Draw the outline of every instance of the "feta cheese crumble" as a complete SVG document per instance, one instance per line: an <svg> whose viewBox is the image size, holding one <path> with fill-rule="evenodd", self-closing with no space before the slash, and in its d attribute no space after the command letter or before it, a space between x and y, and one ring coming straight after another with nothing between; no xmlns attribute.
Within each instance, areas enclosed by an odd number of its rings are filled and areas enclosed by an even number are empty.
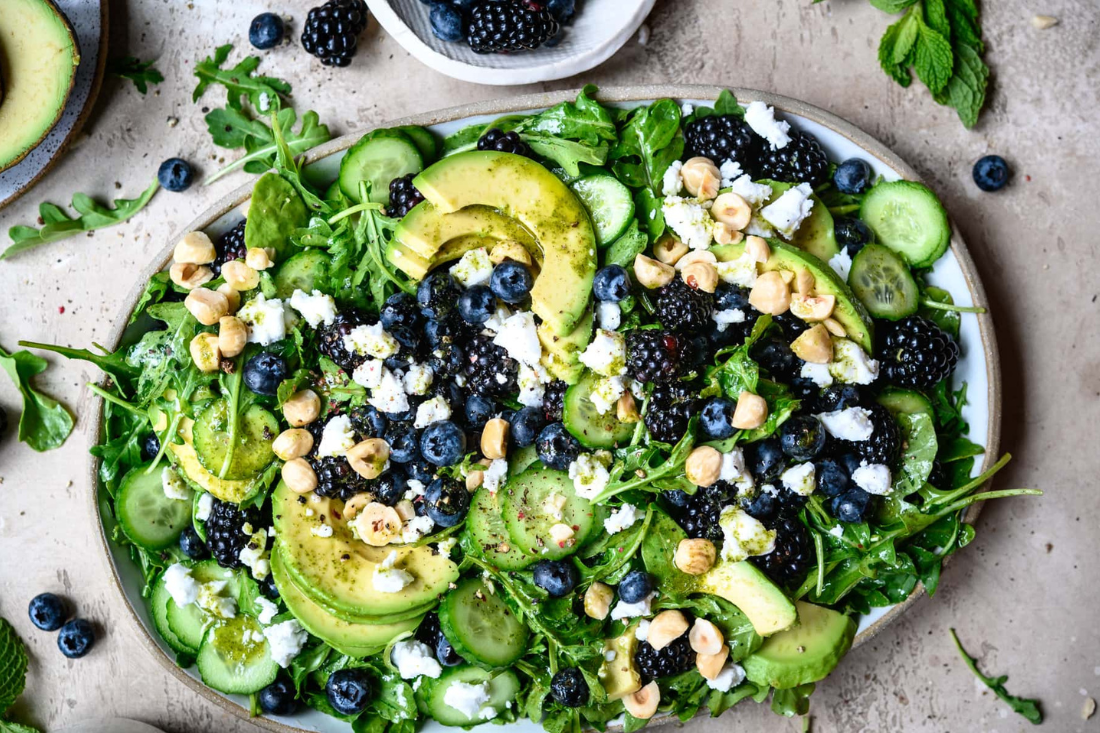
<svg viewBox="0 0 1100 733"><path fill-rule="evenodd" d="M838 381L863 385L871 384L877 378L879 371L879 362L873 359L855 342L844 338L833 339L833 360L829 365L830 374Z"/></svg>
<svg viewBox="0 0 1100 733"><path fill-rule="evenodd" d="M406 544L411 544L416 542L426 535L431 533L435 525L434 521L426 515L411 517L404 525L402 531L402 542Z"/></svg>
<svg viewBox="0 0 1100 733"><path fill-rule="evenodd" d="M384 361L377 359L368 359L358 366L352 373L352 381L364 387L364 388L373 390L381 384L383 373L386 369L384 365Z"/></svg>
<svg viewBox="0 0 1100 733"><path fill-rule="evenodd" d="M401 678L406 680L426 676L430 678L438 678L442 672L442 668L431 648L427 645L414 639L408 639L394 643L391 653L391 662L396 667Z"/></svg>
<svg viewBox="0 0 1100 733"><path fill-rule="evenodd" d="M434 373L431 367L413 362L405 372L403 376L403 386L406 393L410 395L426 395L432 384L434 379Z"/></svg>
<svg viewBox="0 0 1100 733"><path fill-rule="evenodd" d="M386 359L396 354L399 349L399 344L389 333L384 330L383 325L379 322L371 325L358 325L342 337L345 348L359 355L370 356L379 359Z"/></svg>
<svg viewBox="0 0 1100 733"><path fill-rule="evenodd" d="M331 296L322 293L318 290L314 290L309 294L297 288L289 299L290 306L300 314L312 328L317 328L321 325L331 326L334 322L337 313L334 300Z"/></svg>
<svg viewBox="0 0 1100 733"><path fill-rule="evenodd" d="M761 209L760 214L766 221L777 229L785 238L790 239L810 214L814 205L811 186L807 183L802 183L783 192L775 201Z"/></svg>
<svg viewBox="0 0 1100 733"><path fill-rule="evenodd" d="M504 323L513 313L508 306L502 303L498 302L495 311L486 322L482 324L483 330L491 334L495 334L499 332Z"/></svg>
<svg viewBox="0 0 1100 733"><path fill-rule="evenodd" d="M198 598L200 587L191 574L191 569L179 563L175 563L167 568L164 573L164 579L165 587L175 604L181 608L195 602Z"/></svg>
<svg viewBox="0 0 1100 733"><path fill-rule="evenodd" d="M599 327L606 330L616 330L621 324L621 319L622 311L618 303L612 302L600 302L596 308Z"/></svg>
<svg viewBox="0 0 1100 733"><path fill-rule="evenodd" d="M181 477L173 468L166 466L161 473L161 477L162 489L167 499L186 501L191 499L191 492Z"/></svg>
<svg viewBox="0 0 1100 733"><path fill-rule="evenodd" d="M869 413L866 409L859 407L852 407L846 409L825 413L821 413L816 415L830 435L841 440L852 441L865 441L873 436L874 426Z"/></svg>
<svg viewBox="0 0 1100 733"><path fill-rule="evenodd" d="M236 599L223 594L229 583L224 581L211 581L200 585L195 603L201 608L217 618L230 619L235 618L237 609Z"/></svg>
<svg viewBox="0 0 1100 733"><path fill-rule="evenodd" d="M740 491L746 491L754 488L754 478L746 466L742 449L736 447L727 452L722 454L722 458L719 479L728 483L734 484Z"/></svg>
<svg viewBox="0 0 1100 733"><path fill-rule="evenodd" d="M852 480L859 487L870 494L881 496L886 495L892 492L892 479L890 469L884 464L869 464L863 460L859 467L852 472Z"/></svg>
<svg viewBox="0 0 1100 733"><path fill-rule="evenodd" d="M396 551L391 551L385 560L374 568L372 579L372 586L376 591L384 593L397 593L415 581L415 577L406 570L394 567L398 557Z"/></svg>
<svg viewBox="0 0 1100 733"><path fill-rule="evenodd" d="M738 562L749 557L768 554L774 549L776 534L775 530L769 530L761 522L735 506L727 506L721 512L719 522L724 537L721 555L723 560Z"/></svg>
<svg viewBox="0 0 1100 733"><path fill-rule="evenodd" d="M486 248L479 248L466 252L452 268L449 274L464 288L469 288L478 285L488 283L492 274L493 266Z"/></svg>
<svg viewBox="0 0 1100 733"><path fill-rule="evenodd" d="M682 187L682 178L681 173L683 165L682 161L674 161L666 170L662 179L662 192L665 197L674 197L679 195Z"/></svg>
<svg viewBox="0 0 1100 733"><path fill-rule="evenodd" d="M383 369L380 383L372 391L368 401L372 406L384 413L396 413L403 412L409 409L409 401L401 379L387 369Z"/></svg>
<svg viewBox="0 0 1100 733"><path fill-rule="evenodd" d="M579 357L580 362L596 373L606 377L619 376L625 372L626 364L626 344L625 337L617 332L601 328L597 330L594 338Z"/></svg>
<svg viewBox="0 0 1100 733"><path fill-rule="evenodd" d="M595 408L598 414L603 415L613 409L621 396L627 391L626 378L621 376L598 379L589 395L589 399Z"/></svg>
<svg viewBox="0 0 1100 733"><path fill-rule="evenodd" d="M277 624L263 628L263 635L267 639L269 652L273 660L282 668L286 668L290 663L300 652L310 636L295 619L290 619Z"/></svg>
<svg viewBox="0 0 1100 733"><path fill-rule="evenodd" d="M744 119L753 131L767 140L772 149L783 149L790 141L790 124L785 121L776 120L774 108L768 106L762 101L753 101L746 107Z"/></svg>
<svg viewBox="0 0 1100 733"><path fill-rule="evenodd" d="M743 287L750 288L754 285L757 278L757 263L755 258L746 250L738 257L732 260L717 263L716 267L719 277L725 282Z"/></svg>
<svg viewBox="0 0 1100 733"><path fill-rule="evenodd" d="M816 472L814 464L807 462L789 468L783 472L780 478L784 487L793 492L802 496L809 496L815 490Z"/></svg>
<svg viewBox="0 0 1100 733"><path fill-rule="evenodd" d="M258 293L254 298L240 308L236 315L241 320L249 327L248 342L266 346L283 339L286 335L286 317L282 300L276 299L268 300L262 293Z"/></svg>
<svg viewBox="0 0 1100 733"><path fill-rule="evenodd" d="M442 701L448 706L463 714L466 718L472 721L476 719L490 719L496 716L496 712L492 707L482 710L482 706L489 702L490 698L488 681L475 684L462 682L452 682L447 688Z"/></svg>
<svg viewBox="0 0 1100 733"><path fill-rule="evenodd" d="M754 182L750 176L746 174L733 179L729 185L732 192L740 195L753 209L757 208L769 199L772 194L771 186L767 184Z"/></svg>
<svg viewBox="0 0 1100 733"><path fill-rule="evenodd" d="M733 663L727 663L719 673L713 680L706 680L707 686L711 689L723 692L727 692L744 681L746 675L744 670L740 665Z"/></svg>
<svg viewBox="0 0 1100 733"><path fill-rule="evenodd" d="M638 522L642 517L635 506L630 504L624 504L614 511L604 522L605 531L610 535L616 534L629 528Z"/></svg>
<svg viewBox="0 0 1100 733"><path fill-rule="evenodd" d="M260 610L257 616L257 619L261 625L269 625L276 615L278 615L278 606L267 598L261 595L256 597L255 602Z"/></svg>
<svg viewBox="0 0 1100 733"><path fill-rule="evenodd" d="M652 615L652 603L655 597L656 593L651 593L641 600L634 603L627 603L621 600L617 603L610 613L610 619L617 620Z"/></svg>
<svg viewBox="0 0 1100 733"><path fill-rule="evenodd" d="M723 332L728 328L730 324L737 324L745 322L746 318L744 311L738 308L730 308L732 309L719 310L712 312L712 319L716 323L718 332Z"/></svg>
<svg viewBox="0 0 1100 733"><path fill-rule="evenodd" d="M574 485L575 493L582 498L593 500L609 483L610 477L607 465L594 454L582 453L570 464L568 474Z"/></svg>
<svg viewBox="0 0 1100 733"><path fill-rule="evenodd" d="M320 443L317 452L318 458L333 457L341 457L346 455L347 450L354 446L356 442L355 432L348 415L338 415L329 420L323 429Z"/></svg>
<svg viewBox="0 0 1100 733"><path fill-rule="evenodd" d="M673 196L669 196L664 199L662 210L666 224L691 250L707 249L712 244L712 220L706 209L697 200Z"/></svg>
<svg viewBox="0 0 1100 733"><path fill-rule="evenodd" d="M244 566L249 568L253 577L262 581L270 572L270 560L268 559L267 544L268 534L263 528L253 532L248 542L238 553L238 559Z"/></svg>
<svg viewBox="0 0 1100 733"><path fill-rule="evenodd" d="M213 507L213 496L208 493L203 493L199 498L195 514L195 518L204 522L208 520L211 514Z"/></svg>
<svg viewBox="0 0 1100 733"><path fill-rule="evenodd" d="M332 537L334 532L332 526L327 524L319 524L310 528L310 531L312 535L322 538L328 538Z"/></svg>
<svg viewBox="0 0 1100 733"><path fill-rule="evenodd" d="M496 493L504 482L507 476L508 470L508 463L506 459L494 459L485 470L482 486L492 493Z"/></svg>
<svg viewBox="0 0 1100 733"><path fill-rule="evenodd" d="M828 264L840 278L843 281L847 283L852 265L852 258L848 253L846 249L841 249L839 252L829 259Z"/></svg>
<svg viewBox="0 0 1100 733"><path fill-rule="evenodd" d="M447 420L451 417L451 409L449 404L442 397L436 396L418 405L416 412L414 423L414 428L418 429L422 429L434 423Z"/></svg>
<svg viewBox="0 0 1100 733"><path fill-rule="evenodd" d="M825 388L830 386L835 382L829 370L829 365L805 362L801 368L800 377L810 380L819 387Z"/></svg>
<svg viewBox="0 0 1100 733"><path fill-rule="evenodd" d="M545 385L551 382L549 372L541 365L530 366L520 363L518 370L517 383L520 391L517 399L520 404L529 407L537 407L541 406L545 392Z"/></svg>
<svg viewBox="0 0 1100 733"><path fill-rule="evenodd" d="M738 178L742 177L743 173L741 165L736 161L728 159L719 166L719 171L721 179L721 188L730 188Z"/></svg>
<svg viewBox="0 0 1100 733"><path fill-rule="evenodd" d="M541 347L533 314L529 312L519 312L508 317L502 324L493 340L494 344L505 349L509 356L522 364L530 366L538 365L542 352Z"/></svg>
<svg viewBox="0 0 1100 733"><path fill-rule="evenodd" d="M648 638L648 633L651 621L644 619L639 621L636 627L634 634L637 641L646 641Z"/></svg>

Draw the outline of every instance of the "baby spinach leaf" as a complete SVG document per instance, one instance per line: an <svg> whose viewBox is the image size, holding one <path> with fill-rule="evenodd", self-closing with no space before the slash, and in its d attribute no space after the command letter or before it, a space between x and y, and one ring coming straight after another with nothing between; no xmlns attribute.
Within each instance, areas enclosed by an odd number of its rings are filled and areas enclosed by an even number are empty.
<svg viewBox="0 0 1100 733"><path fill-rule="evenodd" d="M965 651L953 627L950 634L959 653L967 666L981 682L987 686L1014 711L1032 723L1037 725L1043 722L1043 717L1038 700L1019 697L1010 694L1004 686L1008 679L1007 675L992 677L984 675L977 666L976 660Z"/></svg>
<svg viewBox="0 0 1100 733"><path fill-rule="evenodd" d="M34 377L44 371L48 365L45 360L24 350L9 354L0 347L0 364L19 389L23 397L23 407L19 422L18 439L28 444L32 449L41 452L56 448L63 444L71 432L74 424L72 415L63 405L35 389L31 383Z"/></svg>
<svg viewBox="0 0 1100 733"><path fill-rule="evenodd" d="M661 196L663 176L669 165L682 156L684 144L683 138L679 133L681 117L680 107L669 98L632 110L620 132L620 141L611 149L610 158L614 163L615 174L631 188L648 188L654 196Z"/></svg>
<svg viewBox="0 0 1100 733"><path fill-rule="evenodd" d="M137 90L143 95L147 93L149 84L158 84L164 81L163 75L155 67L156 59L144 62L135 57L128 56L120 58L112 58L107 61L107 73L132 81Z"/></svg>
<svg viewBox="0 0 1100 733"><path fill-rule="evenodd" d="M28 658L25 647L12 626L6 619L0 618L0 716L7 712L22 693L25 687Z"/></svg>
<svg viewBox="0 0 1100 733"><path fill-rule="evenodd" d="M893 494L904 496L923 486L931 473L933 464L937 454L938 444L932 417L926 413L896 414L896 419L902 432L904 449L901 461L901 474L895 481Z"/></svg>
<svg viewBox="0 0 1100 733"><path fill-rule="evenodd" d="M588 85L581 90L575 102L563 102L545 111L529 117L516 125L515 130L522 134L539 133L555 137L579 141L592 145L615 142L617 137L615 124L608 110L593 98L597 91L596 86Z"/></svg>
<svg viewBox="0 0 1100 733"><path fill-rule="evenodd" d="M291 91L291 85L282 79L253 74L261 62L259 56L248 56L231 68L222 68L233 48L232 43L217 47L213 56L196 63L194 73L199 80L192 94L193 101L197 101L212 84L223 86L227 93L227 105L237 110L243 109L243 100L248 100L254 109L263 114L278 110Z"/></svg>
<svg viewBox="0 0 1100 733"><path fill-rule="evenodd" d="M596 166L603 166L607 159L609 146L605 144L595 145L545 134L525 133L523 139L535 153L557 163L571 176L577 176L581 174L580 164L585 163Z"/></svg>
<svg viewBox="0 0 1100 733"><path fill-rule="evenodd" d="M641 553L646 570L656 579L657 586L662 596L677 601L685 599L694 592L697 585L696 579L676 568L673 560L678 544L687 536L677 523L660 510L654 510L652 525L642 544Z"/></svg>

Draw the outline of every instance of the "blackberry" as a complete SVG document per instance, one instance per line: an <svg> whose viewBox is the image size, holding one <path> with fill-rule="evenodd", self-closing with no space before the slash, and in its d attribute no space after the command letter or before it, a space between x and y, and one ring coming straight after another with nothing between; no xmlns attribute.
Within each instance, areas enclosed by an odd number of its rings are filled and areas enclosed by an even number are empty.
<svg viewBox="0 0 1100 733"><path fill-rule="evenodd" d="M319 339L318 350L350 375L366 358L351 351L345 346L343 337L360 325L367 325L367 316L362 312L356 309L346 309L337 314L332 325L325 325L317 330Z"/></svg>
<svg viewBox="0 0 1100 733"><path fill-rule="evenodd" d="M514 132L505 133L498 128L493 128L482 134L477 143L477 150L484 150L510 153L530 158L534 158L531 149L520 137L518 133Z"/></svg>
<svg viewBox="0 0 1100 733"><path fill-rule="evenodd" d="M836 441L840 453L852 453L862 460L872 464L882 464L893 467L899 458L901 447L901 433L898 425L888 410L880 405L875 404L864 408L869 414L874 429L870 439L863 441Z"/></svg>
<svg viewBox="0 0 1100 733"><path fill-rule="evenodd" d="M658 384L654 389L644 418L647 429L655 440L670 443L677 443L687 430L690 417L698 411L697 388L681 382L666 384Z"/></svg>
<svg viewBox="0 0 1100 733"><path fill-rule="evenodd" d="M778 325L789 341L792 341L804 332L809 329L809 324L796 316L789 310L781 314L773 316L773 322Z"/></svg>
<svg viewBox="0 0 1100 733"><path fill-rule="evenodd" d="M562 419L564 406L564 397L569 385L563 381L555 379L545 388L542 407L545 418L547 422L557 422Z"/></svg>
<svg viewBox="0 0 1100 733"><path fill-rule="evenodd" d="M244 524L250 524L256 527L259 522L259 514L253 509L243 509L234 503L226 502L214 498L210 515L205 522L206 536L206 544L217 563L224 568L233 569L243 566L238 555L250 540L250 535L245 533Z"/></svg>
<svg viewBox="0 0 1100 733"><path fill-rule="evenodd" d="M776 583L786 587L793 586L801 582L810 568L816 561L814 546L807 528L797 518L787 517L773 527L777 533L773 552L749 559Z"/></svg>
<svg viewBox="0 0 1100 733"><path fill-rule="evenodd" d="M358 36L366 28L368 13L364 0L329 0L325 4L311 9L308 13L301 37L301 43L306 52L316 57L326 66L347 67L357 51Z"/></svg>
<svg viewBox="0 0 1100 733"><path fill-rule="evenodd" d="M684 132L687 157L704 156L719 164L727 160L733 160L748 168L758 155L758 139L745 122L733 115L712 115L694 121L685 127Z"/></svg>
<svg viewBox="0 0 1100 733"><path fill-rule="evenodd" d="M766 151L761 158L760 163L759 177L790 183L808 183L814 188L828 180L829 162L825 152L815 137L808 133L793 130L790 135L790 141L784 148Z"/></svg>
<svg viewBox="0 0 1100 733"><path fill-rule="evenodd" d="M772 491L758 491L754 496L742 498L740 503L743 510L769 528L775 528L777 522L781 520L796 517L807 502L807 498L800 495L784 487L780 487Z"/></svg>
<svg viewBox="0 0 1100 733"><path fill-rule="evenodd" d="M670 501L682 503L675 516L677 522L690 538L702 538L717 542L722 541L724 535L719 523L720 515L723 508L730 504L736 494L736 488L724 480L707 487L699 487L693 495L684 495L675 499L670 496Z"/></svg>
<svg viewBox="0 0 1100 733"><path fill-rule="evenodd" d="M345 457L327 457L318 459L314 458L310 462L317 476L317 486L314 492L321 496L340 499L346 501L356 494L367 492L371 490L371 484L365 479L353 470Z"/></svg>
<svg viewBox="0 0 1100 733"><path fill-rule="evenodd" d="M655 650L648 641L640 642L635 653L635 662L643 682L647 683L652 680L673 676L695 668L695 660L696 654L691 647L688 634L684 633L659 651Z"/></svg>
<svg viewBox="0 0 1100 733"><path fill-rule="evenodd" d="M222 266L226 263L234 260L246 258L247 248L245 241L245 235L246 219L240 221L237 225L217 239L215 244L216 256L215 260L208 265L216 277L220 274Z"/></svg>
<svg viewBox="0 0 1100 733"><path fill-rule="evenodd" d="M655 298L656 313L662 325L672 331L687 333L700 333L710 325L714 306L714 299L712 295L689 285L681 278L677 277L668 284L658 289Z"/></svg>
<svg viewBox="0 0 1100 733"><path fill-rule="evenodd" d="M512 1L482 0L473 5L469 12L466 39L472 50L479 54L511 52L535 49L558 34L561 26L551 13L540 6Z"/></svg>
<svg viewBox="0 0 1100 733"><path fill-rule="evenodd" d="M402 218L415 206L424 200L423 196L415 187L412 182L415 174L409 174L402 177L393 179L390 183L389 188L390 197L387 209L387 215L394 218Z"/></svg>
<svg viewBox="0 0 1100 733"><path fill-rule="evenodd" d="M769 373L773 379L789 382L800 376L803 362L793 353L787 340L777 335L770 335L755 343L750 352L754 360Z"/></svg>
<svg viewBox="0 0 1100 733"><path fill-rule="evenodd" d="M518 364L503 348L494 344L491 337L480 333L472 339L466 354L467 363L465 369L467 384L473 392L489 397L503 397L515 394L519 391L517 382Z"/></svg>
<svg viewBox="0 0 1100 733"><path fill-rule="evenodd" d="M910 316L896 323L886 336L881 353L882 364L886 377L891 383L908 388L926 389L949 377L956 367L960 353L957 343L943 330L927 319L919 316Z"/></svg>
<svg viewBox="0 0 1100 733"><path fill-rule="evenodd" d="M686 348L686 341L672 333L658 330L649 329L632 331L627 338L627 370L632 379L642 382L652 382L656 383L671 381L679 376L679 370Z"/></svg>

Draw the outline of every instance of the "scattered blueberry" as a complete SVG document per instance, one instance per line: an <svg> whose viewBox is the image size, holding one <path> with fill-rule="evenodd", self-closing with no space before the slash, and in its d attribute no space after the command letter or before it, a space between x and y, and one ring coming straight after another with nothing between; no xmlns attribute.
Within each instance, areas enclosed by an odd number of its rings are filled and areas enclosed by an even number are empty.
<svg viewBox="0 0 1100 733"><path fill-rule="evenodd" d="M400 345L413 352L418 351L421 339L420 332L409 327L400 325L395 325L387 330Z"/></svg>
<svg viewBox="0 0 1100 733"><path fill-rule="evenodd" d="M470 493L464 485L451 478L436 478L427 488L424 495L424 500L427 515L437 524L445 528L456 526L464 519L469 509Z"/></svg>
<svg viewBox="0 0 1100 733"><path fill-rule="evenodd" d="M438 466L448 466L453 465L461 461L466 450L466 438L464 432L454 423L450 421L440 421L430 425L421 433L420 449L423 456L430 462Z"/></svg>
<svg viewBox="0 0 1100 733"><path fill-rule="evenodd" d="M581 450L581 446L578 440L568 432L562 423L552 423L541 430L536 440L537 451L540 459L547 467L559 470L568 470L570 463L577 458Z"/></svg>
<svg viewBox="0 0 1100 733"><path fill-rule="evenodd" d="M262 352L250 358L245 364L243 377L245 385L253 392L260 395L275 396L281 382L287 378L288 370L286 362L282 357L270 352Z"/></svg>
<svg viewBox="0 0 1100 733"><path fill-rule="evenodd" d="M55 631L63 625L67 616L64 600L52 593L42 593L31 600L28 610L30 619L37 628L46 631Z"/></svg>
<svg viewBox="0 0 1100 733"><path fill-rule="evenodd" d="M632 570L621 580L618 586L618 593L621 600L626 603L637 603L642 601L654 591L654 585L652 577L646 572L639 570Z"/></svg>
<svg viewBox="0 0 1100 733"><path fill-rule="evenodd" d="M273 48L283 40L284 34L284 24L282 18L274 13L266 12L255 17L250 24L249 33L250 42L256 49L265 50Z"/></svg>
<svg viewBox="0 0 1100 733"><path fill-rule="evenodd" d="M593 294L596 299L603 302L619 302L628 296L630 292L630 281L626 269L618 265L609 265L598 270L593 281Z"/></svg>
<svg viewBox="0 0 1100 733"><path fill-rule="evenodd" d="M394 506L402 500L408 488L406 474L397 466L393 466L375 480L371 490L377 501L388 506Z"/></svg>
<svg viewBox="0 0 1100 733"><path fill-rule="evenodd" d="M421 459L415 459L406 463L405 467L408 480L413 480L418 481L426 486L435 478L435 468L429 463Z"/></svg>
<svg viewBox="0 0 1100 733"><path fill-rule="evenodd" d="M491 290L483 285L477 285L462 292L458 299L458 312L463 320L472 324L481 324L487 321L493 314L496 308L496 299Z"/></svg>
<svg viewBox="0 0 1100 733"><path fill-rule="evenodd" d="M510 304L520 303L530 291L533 285L533 279L528 268L522 264L511 260L506 260L495 267L490 280L490 287L492 292L503 301Z"/></svg>
<svg viewBox="0 0 1100 733"><path fill-rule="evenodd" d="M1000 155L988 155L978 159L973 168L973 178L977 186L983 191L992 192L1000 190L1007 184L1011 174L1008 164Z"/></svg>
<svg viewBox="0 0 1100 733"><path fill-rule="evenodd" d="M456 652L453 646L441 631L437 637L435 645L435 655L440 664L447 667L456 666L465 662L464 658Z"/></svg>
<svg viewBox="0 0 1100 733"><path fill-rule="evenodd" d="M873 173L871 166L861 159L852 158L845 161L838 166L834 174L834 182L837 188L841 193L854 195L862 193L869 187Z"/></svg>
<svg viewBox="0 0 1100 733"><path fill-rule="evenodd" d="M753 498L742 501L742 506L745 512L754 518L769 525L778 517L780 509L780 503L774 493L763 491L759 491Z"/></svg>
<svg viewBox="0 0 1100 733"><path fill-rule="evenodd" d="M578 572L570 561L544 560L537 563L533 569L533 579L535 584L544 590L552 597L562 597L571 593L578 581Z"/></svg>
<svg viewBox="0 0 1100 733"><path fill-rule="evenodd" d="M827 436L820 422L816 418L811 416L802 415L793 417L783 424L780 430L780 443L784 453L797 462L803 462L813 460L824 448Z"/></svg>
<svg viewBox="0 0 1100 733"><path fill-rule="evenodd" d="M458 8L445 3L437 3L432 5L429 15L431 28L434 35L441 40L451 42L462 41L465 37L464 26L462 14Z"/></svg>
<svg viewBox="0 0 1100 733"><path fill-rule="evenodd" d="M545 424L545 417L541 407L529 406L523 408L518 412L510 423L512 443L517 447L524 447L532 445L538 437L539 432Z"/></svg>
<svg viewBox="0 0 1100 733"><path fill-rule="evenodd" d="M364 405L353 411L353 422L358 432L367 434L364 437L384 437L388 426L388 420L384 414L371 405Z"/></svg>
<svg viewBox="0 0 1100 733"><path fill-rule="evenodd" d="M339 713L346 715L355 715L363 711L369 704L372 692L371 679L363 669L345 668L332 673L329 677L326 684L326 694L329 704Z"/></svg>
<svg viewBox="0 0 1100 733"><path fill-rule="evenodd" d="M396 463L408 463L416 460L420 455L420 440L415 430L407 424L391 424L385 435L385 439L390 447L390 460Z"/></svg>
<svg viewBox="0 0 1100 733"><path fill-rule="evenodd" d="M421 325L420 308L414 297L402 291L391 295L380 308L379 319L384 329L388 331L397 326L416 328Z"/></svg>
<svg viewBox="0 0 1100 733"><path fill-rule="evenodd" d="M837 217L834 224L834 234L838 245L847 251L849 256L853 256L865 246L873 242L875 237L873 232L867 224L855 217Z"/></svg>
<svg viewBox="0 0 1100 733"><path fill-rule="evenodd" d="M735 431L731 421L737 404L728 398L718 397L710 400L705 404L700 416L700 425L706 435L713 439L723 439L731 437Z"/></svg>
<svg viewBox="0 0 1100 733"><path fill-rule="evenodd" d="M859 406L865 406L869 400L861 387L853 384L835 384L820 391L814 402L812 412L816 413L825 412L831 412Z"/></svg>
<svg viewBox="0 0 1100 733"><path fill-rule="evenodd" d="M864 517L871 502L871 495L856 486L843 494L834 498L832 504L833 514L838 521L849 523L857 523L863 521Z"/></svg>
<svg viewBox="0 0 1100 733"><path fill-rule="evenodd" d="M692 496L680 489L673 489L663 493L662 496L667 499L669 503L678 508L686 508L691 504Z"/></svg>
<svg viewBox="0 0 1100 733"><path fill-rule="evenodd" d="M209 553L208 548L193 526L188 526L183 531L180 536L178 541L180 549L184 555L193 560L200 560L205 558Z"/></svg>
<svg viewBox="0 0 1100 733"><path fill-rule="evenodd" d="M850 486L850 475L846 468L840 461L830 458L824 458L815 462L817 486L820 493L829 497L839 496L848 490Z"/></svg>
<svg viewBox="0 0 1100 733"><path fill-rule="evenodd" d="M464 410L468 427L477 430L482 429L485 425L493 416L497 410L496 404L488 398L475 393L470 395L466 401Z"/></svg>
<svg viewBox="0 0 1100 733"><path fill-rule="evenodd" d="M193 181L193 170L190 164L181 158L170 158L162 163L158 170L158 181L163 188L172 192L181 192L190 187Z"/></svg>
<svg viewBox="0 0 1100 733"><path fill-rule="evenodd" d="M160 453L160 441L155 433L150 433L142 442L142 456L143 460L151 461Z"/></svg>
<svg viewBox="0 0 1100 733"><path fill-rule="evenodd" d="M747 313L751 312L751 307L749 301L749 289L731 283L720 282L715 292L715 309L722 310L739 309Z"/></svg>
<svg viewBox="0 0 1100 733"><path fill-rule="evenodd" d="M567 707L574 708L581 707L588 703L590 691L589 686L581 670L576 667L568 667L559 670L552 678L550 688L551 695L555 701Z"/></svg>
<svg viewBox="0 0 1100 733"><path fill-rule="evenodd" d="M289 678L279 677L272 683L260 691L258 695L258 700L261 710L265 713L275 715L291 715L297 711L298 705L295 694L295 686Z"/></svg>
<svg viewBox="0 0 1100 733"><path fill-rule="evenodd" d="M70 621L62 626L59 632L58 641L59 648L66 657L74 659L82 657L88 652L95 642L95 632L90 622L79 618Z"/></svg>

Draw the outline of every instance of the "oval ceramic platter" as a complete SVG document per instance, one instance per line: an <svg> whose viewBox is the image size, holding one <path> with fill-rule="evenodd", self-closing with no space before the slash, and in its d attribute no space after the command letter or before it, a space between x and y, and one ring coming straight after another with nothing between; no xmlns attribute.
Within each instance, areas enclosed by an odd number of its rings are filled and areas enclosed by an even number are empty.
<svg viewBox="0 0 1100 733"><path fill-rule="evenodd" d="M654 6L656 0L586 0L574 19L567 27L558 45L515 54L476 54L464 42L445 42L432 35L429 19L429 5L419 0L367 0L370 10L385 30L403 47L418 60L434 70L459 80L488 85L518 85L559 79L583 73L606 61L637 31Z"/></svg>
<svg viewBox="0 0 1100 733"><path fill-rule="evenodd" d="M974 476L990 467L998 452L1000 437L1001 378L992 318L988 315L963 314L960 340L965 346L954 379L969 384L968 403L963 412L970 426L969 439L985 448L985 459L974 471ZM143 579L125 549L109 541L116 521L99 508L106 505L106 492L98 483L92 499L101 521L103 547L115 586L127 606L126 619L141 641L171 673L208 700L241 717L249 718L249 700L245 697L223 695L205 686L194 671L176 667L174 653L160 640L141 594ZM744 89L732 89L740 103L761 100L781 111L793 125L815 135L834 160L862 157L886 180L919 180L918 174L886 147L852 125L823 110L790 98ZM506 114L538 111L576 96L575 90L479 103L387 122L384 127L408 124L428 126L443 136L475 122L487 122ZM937 262L928 282L952 292L958 305L985 305L985 294L971 258L956 229L948 253ZM679 85L608 88L599 93L600 100L629 108L665 97L695 104L711 104L722 89L717 87ZM189 223L182 231L204 230L213 237L229 230L240 218L251 192L251 181ZM293 718L251 718L253 722L272 731L310 731L324 733L349 733L350 725L308 709ZM308 154L308 175L317 182L334 181L344 152L367 130L328 142ZM171 241L139 277L108 345L113 350L125 335L124 328L150 276L169 265L175 240ZM905 601L891 607L877 608L860 620L855 646L864 643L924 594L920 587ZM518 733L541 733L542 727L525 720L512 725ZM448 729L431 720L424 729L428 733L442 733ZM971 506L966 519L975 520L981 503ZM96 481L97 464L92 463L91 478ZM500 729L486 724L484 731ZM101 413L93 417L99 425Z"/></svg>

